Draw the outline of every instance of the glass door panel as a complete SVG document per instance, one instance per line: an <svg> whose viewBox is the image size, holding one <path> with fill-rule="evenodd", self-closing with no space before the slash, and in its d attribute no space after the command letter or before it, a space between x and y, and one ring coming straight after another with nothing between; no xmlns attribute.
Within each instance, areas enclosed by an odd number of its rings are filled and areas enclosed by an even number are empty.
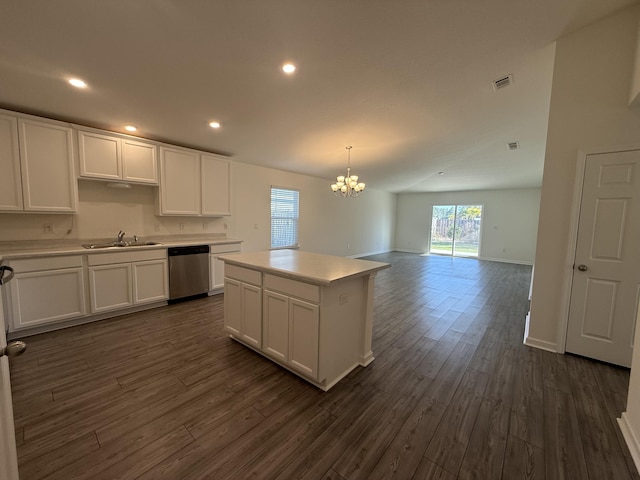
<svg viewBox="0 0 640 480"><path fill-rule="evenodd" d="M479 253L480 233L481 229L482 205L440 205L433 206L432 213L430 253L437 254L461 256L472 256L477 257Z"/></svg>
<svg viewBox="0 0 640 480"><path fill-rule="evenodd" d="M453 246L454 240L453 233L455 221L455 206L433 206L432 216L431 239L430 253L452 255L453 251Z"/></svg>
<svg viewBox="0 0 640 480"><path fill-rule="evenodd" d="M482 209L482 205L458 205L456 209L456 216L454 234L454 240L453 255L460 256L473 256L477 257L479 252L481 215Z"/></svg>

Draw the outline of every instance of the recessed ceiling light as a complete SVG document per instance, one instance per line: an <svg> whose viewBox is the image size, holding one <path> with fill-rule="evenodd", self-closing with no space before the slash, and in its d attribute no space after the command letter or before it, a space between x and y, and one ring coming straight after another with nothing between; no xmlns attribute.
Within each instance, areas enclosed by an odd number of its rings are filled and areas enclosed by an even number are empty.
<svg viewBox="0 0 640 480"><path fill-rule="evenodd" d="M133 132L137 131L137 127L136 127L132 125L128 125L124 127L126 131Z"/></svg>
<svg viewBox="0 0 640 480"><path fill-rule="evenodd" d="M296 69L296 67L294 64L290 63L287 63L282 66L282 69L285 73L290 74L294 73Z"/></svg>
<svg viewBox="0 0 640 480"><path fill-rule="evenodd" d="M82 89L87 88L87 84L83 80L76 78L72 78L68 80L68 83L77 88L81 88Z"/></svg>
<svg viewBox="0 0 640 480"><path fill-rule="evenodd" d="M445 172L443 171L439 171L438 174L439 176L443 176Z"/></svg>
<svg viewBox="0 0 640 480"><path fill-rule="evenodd" d="M209 123L209 126L212 128L217 129L221 127L221 123L216 121L213 121Z"/></svg>

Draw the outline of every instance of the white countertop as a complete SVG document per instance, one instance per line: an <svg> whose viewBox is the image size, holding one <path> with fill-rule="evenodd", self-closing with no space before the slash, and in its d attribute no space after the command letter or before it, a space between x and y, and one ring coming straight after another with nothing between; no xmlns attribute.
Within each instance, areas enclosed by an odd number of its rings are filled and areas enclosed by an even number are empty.
<svg viewBox="0 0 640 480"><path fill-rule="evenodd" d="M89 249L82 247L82 244L103 243L114 241L114 239L96 239L84 240L80 239L17 241L0 242L0 260L42 256L53 256L77 254L92 254L119 251L128 251L158 249L165 249L170 247L196 245L221 245L233 243L241 243L243 240L217 235L187 235L183 236L171 236L141 237L139 241L150 241L159 242L159 245L150 245L130 247L119 247L96 249Z"/></svg>
<svg viewBox="0 0 640 480"><path fill-rule="evenodd" d="M334 282L348 278L372 274L382 269L389 268L391 264L385 263L320 254L295 250L275 250L223 255L218 258L226 263L254 269L320 285L328 285Z"/></svg>

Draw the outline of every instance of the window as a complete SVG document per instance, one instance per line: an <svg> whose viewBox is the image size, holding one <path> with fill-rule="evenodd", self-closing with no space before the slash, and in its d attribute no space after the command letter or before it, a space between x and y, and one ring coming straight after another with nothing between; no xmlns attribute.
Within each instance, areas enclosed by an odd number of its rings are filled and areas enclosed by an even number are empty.
<svg viewBox="0 0 640 480"><path fill-rule="evenodd" d="M295 190L272 187L271 190L271 249L279 248L298 247L299 192Z"/></svg>
<svg viewBox="0 0 640 480"><path fill-rule="evenodd" d="M432 207L432 215L430 253L460 256L478 256L479 251L482 211L482 205L440 205Z"/></svg>

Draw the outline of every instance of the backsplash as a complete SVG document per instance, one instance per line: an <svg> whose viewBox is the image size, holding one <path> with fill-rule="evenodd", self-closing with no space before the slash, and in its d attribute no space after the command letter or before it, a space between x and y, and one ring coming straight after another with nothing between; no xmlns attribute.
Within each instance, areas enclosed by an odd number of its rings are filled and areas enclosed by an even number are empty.
<svg viewBox="0 0 640 480"><path fill-rule="evenodd" d="M230 217L216 218L169 217L156 216L155 198L158 189L146 186L135 186L128 190L115 190L107 187L104 182L90 181L78 181L79 205L78 214L60 214L0 213L0 241L82 239L115 237L120 230L127 232L127 236L136 236L150 238L154 236L201 234L229 234L226 228Z"/></svg>

